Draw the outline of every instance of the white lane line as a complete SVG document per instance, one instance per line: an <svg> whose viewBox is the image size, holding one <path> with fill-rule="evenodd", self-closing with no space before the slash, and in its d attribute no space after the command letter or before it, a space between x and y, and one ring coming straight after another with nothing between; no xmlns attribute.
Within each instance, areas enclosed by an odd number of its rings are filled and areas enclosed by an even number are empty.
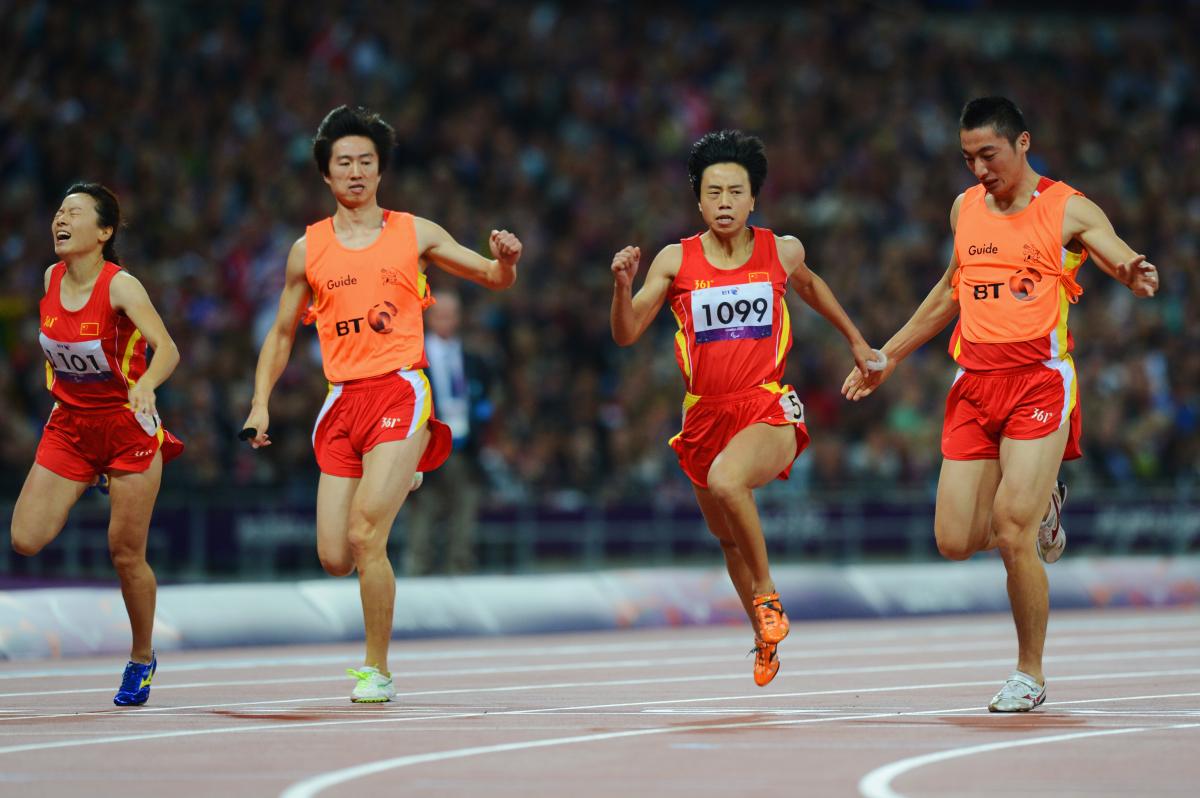
<svg viewBox="0 0 1200 798"><path fill-rule="evenodd" d="M45 743L34 743L0 748L0 755L74 747L198 736L207 736L217 734L251 733L343 725L359 725L367 723L397 722L423 720L438 720L485 716L485 712L467 712L416 717L386 717L362 719L301 722L278 724L267 722L250 726L245 725L196 730L185 730L121 735L99 738L57 741Z"/></svg>
<svg viewBox="0 0 1200 798"><path fill-rule="evenodd" d="M118 735L107 737L69 740L4 747L0 747L0 755L58 748L115 743L228 732L246 732L284 731L317 727L387 723L472 717L520 715L685 703L694 703L869 693L879 693L981 686L995 687L996 679L983 681L906 685L872 688L855 688L786 693L761 693L698 697L679 699L553 707L530 709L475 712L456 712L424 717L399 716L370 717L350 720L300 722L281 724L266 723L249 726L224 727L215 729ZM1200 674L1200 669L1122 673L1103 673L1060 678L1059 681L1085 681ZM426 691L412 695L455 693L496 692L515 690L545 690L548 686L535 684L471 690ZM578 682L574 686L615 686L629 682ZM878 717L892 717L905 714L925 714L929 712L904 713L901 709L879 713ZM135 718L146 713L141 710L128 713L117 713L123 718ZM683 679L633 680L634 682L679 682ZM959 711L979 710L982 705L976 705ZM745 680L744 673L729 677ZM337 700L346 700L343 695Z"/></svg>
<svg viewBox="0 0 1200 798"><path fill-rule="evenodd" d="M393 672L396 679L515 674L572 671L628 669L647 667L658 669L665 665L710 664L726 663L737 658L727 654L713 657L688 657L586 662L411 672ZM916 664L843 667L785 671L786 678L926 670L948 670L965 668L1011 666L1011 655L1002 658L963 660L947 660ZM1046 664L1092 662L1154 658L1200 657L1200 647L1152 650L1103 652L1088 654L1063 654L1043 657ZM155 685L154 690L221 688L233 686L255 686L346 681L346 676L323 676L169 684ZM111 687L2 693L0 699L113 692ZM706 679L738 678L731 675L699 677ZM660 680L670 682L678 679L667 678Z"/></svg>
<svg viewBox="0 0 1200 798"><path fill-rule="evenodd" d="M396 700L415 697L576 689L581 688L638 686L655 684L744 680L746 676L741 672L727 674L549 683L460 688L400 692ZM161 707L147 707L121 711L110 709L30 715L28 710L12 710L20 715L0 716L0 722L88 716L132 718L151 714L189 709L201 709L344 700L345 696L276 699L250 702L227 702ZM1164 676L1200 675L1200 669L1153 670L1096 675L1060 676L1053 678L1053 682L1088 680L1099 678L1150 678ZM841 690L782 693L773 692L752 694L749 698L771 698L883 691L902 688L868 688L858 687ZM704 697L692 699L675 699L664 701L590 705L586 708L618 707L667 703L682 703L728 699L721 697ZM940 689L946 687L969 687L994 685L995 678L986 680L909 686L903 689ZM838 675L850 673L852 669L833 669L818 671L795 671L785 674L790 678L805 678L815 675ZM892 672L929 669L940 664L917 663L912 665L890 666L885 669ZM259 681L252 684L275 684L280 682L345 680L343 676L312 679ZM529 714L553 712L555 708L518 710ZM59 692L67 694L93 692L97 689ZM996 661L983 661L986 666L996 665Z"/></svg>
<svg viewBox="0 0 1200 798"><path fill-rule="evenodd" d="M1189 723L1164 726L1125 728L1079 732L989 743L941 751L900 760L873 770L860 780L858 788L863 798L905 798L904 794L893 790L890 785L896 777L920 767L958 758L1012 748L1040 745L1104 736L1152 731L1164 731L1200 728L1200 723Z"/></svg>
<svg viewBox="0 0 1200 798"><path fill-rule="evenodd" d="M874 719L897 716L894 712L820 718L780 719L722 724L718 727L708 723L650 728L535 740L448 750L393 758L328 772L295 783L280 794L280 798L311 798L329 787L394 769L483 755L628 738L702 730L706 731L774 726L780 726Z"/></svg>
<svg viewBox="0 0 1200 798"><path fill-rule="evenodd" d="M693 704L744 699L749 700L791 698L853 694L864 694L969 687L994 687L999 682L993 678L979 681L949 682L937 684L917 684L882 687L860 687L798 692L775 693L761 692L731 696L713 696L588 705L574 707L570 709L602 709L641 706L660 706L674 704ZM1200 675L1200 669L1180 669L1182 670L1090 674L1055 678L1054 682L1071 681L1084 681L1147 678L1187 675ZM510 711L504 714L532 714L551 713L556 711L553 707ZM1097 699L1088 699L1083 701L1061 702L1050 702L1055 705L1062 703L1086 703Z"/></svg>
<svg viewBox="0 0 1200 798"><path fill-rule="evenodd" d="M714 727L711 723L608 732L447 750L387 759L328 772L299 781L280 794L280 798L312 798L330 787L391 770L476 756L645 736L700 730L719 730L773 726L791 726L912 716L923 716L978 711L981 707L974 707L906 712L889 712L816 718L763 720L723 724ZM1044 740L1150 730L1140 728L1132 730L1122 729L1061 736ZM1163 729L1200 727L1200 724L1182 724L1156 728ZM1035 741L1014 741L1019 745L1030 744ZM996 744L1000 747L1010 747L1013 742Z"/></svg>
<svg viewBox="0 0 1200 798"><path fill-rule="evenodd" d="M746 639L744 635L735 637L731 635L697 640L686 639L674 642L660 640L635 643L572 644L526 647L514 647L480 650L454 649L454 658L462 660L501 659L507 657L535 658L614 653L669 651L723 647L737 644ZM198 661L172 664L171 671L249 669L320 666L344 664L348 660L352 661L359 655L343 653L317 656L264 657ZM110 665L68 668L47 667L42 669L7 672L0 671L0 680L72 676L110 676L114 671ZM401 651L389 652L389 660L396 662L427 662L445 660L445 651ZM168 653L186 656L201 653L194 651ZM446 642L461 642L457 639Z"/></svg>
<svg viewBox="0 0 1200 798"><path fill-rule="evenodd" d="M1011 622L981 621L974 623L945 622L945 615L934 619L894 619L898 629L855 629L832 632L820 631L819 622L804 626L803 642L807 645L835 643L847 646L867 642L903 641L911 645L889 650L898 651L929 648L911 641L924 637L960 641L964 637L1011 636ZM482 660L509 657L548 657L633 652L675 651L740 645L747 638L743 633L698 639L654 640L623 643L579 643L509 647L480 650L467 649L460 638L451 638L442 642L464 648L454 648L454 658L462 660ZM1053 621L1056 632L1104 632L1102 637L1058 637L1051 642L1056 646L1101 642L1108 646L1120 643L1155 642L1145 635L1153 630L1196 629L1197 614L1182 617L1168 616L1161 617L1098 619L1066 619ZM337 665L346 661L346 654L225 659L171 664L172 672ZM0 664L0 681L28 678L98 676L109 676L114 672L110 666L56 667L7 671ZM419 662L445 659L445 650L433 651L395 651L389 657L398 662ZM1006 637L998 643L989 640L943 644L951 651L957 644L966 648L1006 644ZM938 625L931 628L906 626L908 620ZM1130 629L1134 634L1122 638L1111 635ZM1178 635L1164 635L1158 639L1178 641ZM845 648L836 651L852 656L856 649ZM886 653L889 649L867 650L861 653ZM866 624L880 619L861 619ZM793 657L810 655L798 652Z"/></svg>
<svg viewBox="0 0 1200 798"><path fill-rule="evenodd" d="M832 707L819 710L777 710L750 707L742 708L658 708L641 710L641 714L708 714L782 712L780 713L814 712L863 711L865 707ZM1055 701L1048 705L1048 711L1057 713L1063 706L1070 705L1097 703L1105 703L1140 700L1158 700L1182 698L1200 697L1200 692L1190 692L1116 697L1107 696L1099 698ZM1067 714L1076 714L1094 716L1176 717L1200 714L1200 709L1190 710L1165 710L1154 712L1136 711L1069 709L1061 710ZM995 684L994 680L989 682L967 683L945 686L970 686ZM1106 675L1088 678L1114 678L1120 676L1115 674ZM882 711L883 706L874 708ZM982 710L982 705L975 708ZM923 686L919 689L927 689Z"/></svg>
<svg viewBox="0 0 1200 798"><path fill-rule="evenodd" d="M1006 637L987 640L860 647L812 648L815 641L806 636L798 640L807 648L786 653L788 660L829 658L833 656L884 656L896 654L970 652L993 649L1009 650L1013 643ZM1054 642L1054 649L1102 644L1107 650L1121 646L1148 646L1161 643L1182 643L1190 638L1200 641L1200 629L1187 634L1176 631L1169 634L1148 634L1059 637ZM246 660L244 665L233 662L187 662L169 665L170 673L216 670L262 670L266 667L305 667L344 664L349 658L340 655L323 658L297 658L293 663L286 660ZM558 670L570 665L512 665L485 667L459 668L455 671L401 671L401 676L410 678L433 676L474 676L479 673L526 672L533 670ZM645 653L655 650L677 650L681 648L737 648L745 637L730 637L688 646L677 646L663 641L646 647L619 647ZM69 676L94 676L113 677L113 667L100 668L96 667L70 671L23 671L23 678L63 678ZM618 667L635 667L639 664L671 665L692 662L718 662L733 658L727 653L702 657L644 660L624 660L631 664ZM567 653L588 654L588 647L572 646L555 649L532 650L528 656L559 656ZM401 656L390 655L392 660L427 662L445 655L432 652L411 653ZM462 656L455 650L455 659L486 659L479 654ZM576 667L594 666L597 660L590 660ZM32 695L28 694L0 694L0 698L10 695Z"/></svg>

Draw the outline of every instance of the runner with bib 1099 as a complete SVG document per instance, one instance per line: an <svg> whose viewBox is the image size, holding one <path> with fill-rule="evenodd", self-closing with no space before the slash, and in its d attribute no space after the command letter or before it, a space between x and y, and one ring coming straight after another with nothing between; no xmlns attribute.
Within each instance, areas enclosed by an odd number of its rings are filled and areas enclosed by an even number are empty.
<svg viewBox="0 0 1200 798"><path fill-rule="evenodd" d="M790 628L769 570L768 556L753 491L776 479L787 479L794 460L809 443L803 408L793 387L781 384L793 336L785 296L788 283L846 337L858 368L865 370L876 358L825 282L805 265L805 249L798 239L746 224L768 170L762 141L734 129L706 134L693 146L688 163L689 176L707 231L665 247L653 260L641 289L633 296L632 284L641 260L640 248L631 245L615 254L611 267L615 282L610 321L615 342L626 347L643 335L666 301L679 327L675 339L677 360L686 384L682 430L670 442L693 488L708 527L721 544L729 575L755 630L754 681L762 687L773 679L779 667L777 648Z"/></svg>
<svg viewBox="0 0 1200 798"><path fill-rule="evenodd" d="M955 242L948 270L907 322L883 348L889 363L880 373L849 373L842 391L852 401L868 395L891 375L897 364L944 328L956 315L960 318L950 340L950 354L960 367L946 402L942 442L943 463L938 486L934 525L938 550L949 559L962 560L981 550L998 549L1007 571L1007 586L1018 639L1017 667L988 705L995 712L1029 711L1044 702L1046 696L1042 657L1049 613L1048 582L1042 561L1053 562L1061 556L1066 540L1060 520L1065 487L1055 479L1062 460L1079 458L1080 412L1067 311L1083 292L1074 278L1087 256L1140 297L1152 296L1159 286L1156 268L1119 238L1102 210L1070 185L1038 175L1027 161L1031 138L1020 110L1008 98L988 97L969 101L959 118L962 157L979 182L955 199L949 216Z"/></svg>

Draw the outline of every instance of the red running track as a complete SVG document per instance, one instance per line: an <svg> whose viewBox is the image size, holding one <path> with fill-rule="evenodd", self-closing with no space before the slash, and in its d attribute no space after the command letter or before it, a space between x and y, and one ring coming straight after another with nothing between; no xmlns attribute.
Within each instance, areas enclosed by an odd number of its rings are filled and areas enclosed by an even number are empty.
<svg viewBox="0 0 1200 798"><path fill-rule="evenodd" d="M179 652L162 655L149 705L121 710L110 703L123 663L101 658L0 664L0 796L195 797L480 796L864 796L870 798L957 796L1196 796L1200 782L1200 609L1058 613L1052 616L1047 652L1048 703L1029 715L989 715L985 704L1014 665L1015 639L1008 617L982 616L795 624L781 649L782 671L765 690L751 682L750 632L728 627L394 643L392 665L401 693L392 704L352 706L344 667L358 665L359 645Z"/></svg>

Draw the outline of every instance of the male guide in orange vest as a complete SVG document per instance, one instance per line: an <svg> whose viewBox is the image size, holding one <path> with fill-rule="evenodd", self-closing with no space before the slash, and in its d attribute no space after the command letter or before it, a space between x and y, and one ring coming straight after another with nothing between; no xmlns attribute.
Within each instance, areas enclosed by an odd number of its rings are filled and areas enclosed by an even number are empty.
<svg viewBox="0 0 1200 798"><path fill-rule="evenodd" d="M1103 211L1074 188L1038 175L1026 160L1031 138L1020 110L1006 98L990 97L969 101L959 118L962 155L979 182L956 199L950 213L955 245L949 268L907 323L882 347L889 363L881 372L849 373L842 392L853 401L867 396L892 374L898 364L958 316L949 351L960 367L947 399L942 440L943 460L935 513L935 536L942 555L960 561L981 550L998 548L1008 573L1009 594L1018 640L1017 667L988 705L997 712L1029 711L1047 698L1042 662L1048 615L1048 585L1042 560L1054 562L1066 546L1060 516L1065 486L1055 480L1062 459L1079 457L1080 412L1067 313L1082 293L1075 276L1087 257L1141 298L1153 296L1158 287L1157 269L1118 237Z"/></svg>
<svg viewBox="0 0 1200 798"><path fill-rule="evenodd" d="M311 299L330 391L314 425L313 446L321 473L317 496L317 550L324 569L336 576L358 571L366 636L365 667L348 671L356 680L350 700L361 703L387 702L396 694L386 660L392 627L395 576L385 548L392 524L409 491L419 484L418 471L436 469L450 453L450 430L435 418L429 384L422 370L425 364L421 311L433 301L420 266L422 261L495 290L512 286L522 246L513 233L493 230L489 240L491 260L458 244L444 229L430 221L405 213L383 210L377 203L378 182L394 148L394 130L369 109L341 107L332 110L320 125L313 146L314 159L338 205L333 216L308 227L289 254L277 316L264 341L257 366L254 399L241 436L255 448L270 445L268 404L271 391L287 364L298 324Z"/></svg>
<svg viewBox="0 0 1200 798"><path fill-rule="evenodd" d="M753 490L777 479L787 479L793 462L809 442L802 406L793 388L781 383L793 334L784 295L789 284L846 337L857 365L865 371L874 354L822 279L808 269L800 241L746 224L767 171L762 141L736 130L706 134L693 148L687 167L707 230L663 249L655 258L636 297L631 286L640 261L640 248L629 246L615 254L611 267L615 279L610 321L615 341L629 346L645 332L665 302L680 328L675 337L676 357L686 384L682 430L670 442L692 484L710 531L720 540L728 571L755 631L754 680L760 687L772 681L779 668L777 646L788 633L788 623L771 575Z"/></svg>

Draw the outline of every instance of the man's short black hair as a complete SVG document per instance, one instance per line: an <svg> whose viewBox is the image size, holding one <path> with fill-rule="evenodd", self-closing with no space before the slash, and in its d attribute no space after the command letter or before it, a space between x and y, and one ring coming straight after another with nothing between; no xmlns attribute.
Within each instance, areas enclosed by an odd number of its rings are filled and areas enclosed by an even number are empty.
<svg viewBox="0 0 1200 798"><path fill-rule="evenodd" d="M1015 146L1018 137L1028 130L1023 114L1013 101L1003 97L984 97L971 100L964 107L960 116L960 130L973 130L989 126L993 127L996 132Z"/></svg>
<svg viewBox="0 0 1200 798"><path fill-rule="evenodd" d="M371 139L375 145L379 161L379 172L385 171L395 145L395 130L377 114L364 106L353 108L343 105L330 111L320 124L313 142L313 157L321 173L328 177L333 144L339 139L349 136L361 136Z"/></svg>
<svg viewBox="0 0 1200 798"><path fill-rule="evenodd" d="M689 180L698 199L701 193L701 178L706 168L718 163L735 163L746 169L750 179L752 196L756 198L767 174L767 162L763 142L758 138L738 130L724 130L706 134L693 145L688 161Z"/></svg>

